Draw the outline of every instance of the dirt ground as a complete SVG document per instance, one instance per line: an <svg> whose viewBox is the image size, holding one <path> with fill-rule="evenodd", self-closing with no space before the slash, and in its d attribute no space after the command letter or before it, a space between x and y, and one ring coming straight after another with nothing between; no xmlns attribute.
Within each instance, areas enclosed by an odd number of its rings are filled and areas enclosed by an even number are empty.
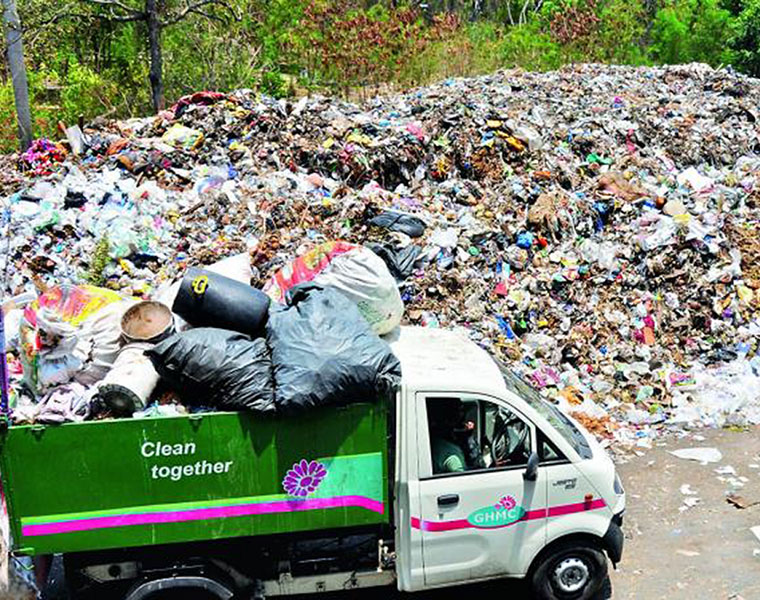
<svg viewBox="0 0 760 600"><path fill-rule="evenodd" d="M707 430L680 440L672 439L619 466L627 494L628 504L624 525L626 544L623 561L611 576L614 599L723 600L754 600L760 598L760 542L749 529L760 525L760 427L745 431ZM705 465L670 455L669 449L715 446L723 455L721 462ZM728 491L740 496L747 502L759 502L742 510L726 501ZM732 466L737 475L717 474L715 469ZM683 511L686 498L699 498L699 503ZM689 485L696 494L685 494L679 489L685 484Z"/></svg>
<svg viewBox="0 0 760 600"><path fill-rule="evenodd" d="M658 442L654 448L617 462L627 492L628 502L624 525L626 545L622 562L610 577L611 588L603 596L617 600L760 600L760 542L749 529L760 524L760 427L746 431L706 430L680 439L674 438ZM528 599L528 591L522 582L507 581L487 585L425 593L418 597L426 600L459 597L463 594L476 594L483 598L503 598ZM715 447L722 453L722 461L705 465L673 456L668 451L697 447ZM725 500L731 491L752 506L740 510ZM363 597L370 598L406 597L378 590ZM10 598L26 600L30 596L13 594ZM50 594L48 600L61 599L59 594ZM60 569L54 569L54 579L60 578ZM331 599L345 596L330 594ZM694 503L688 508L685 502Z"/></svg>

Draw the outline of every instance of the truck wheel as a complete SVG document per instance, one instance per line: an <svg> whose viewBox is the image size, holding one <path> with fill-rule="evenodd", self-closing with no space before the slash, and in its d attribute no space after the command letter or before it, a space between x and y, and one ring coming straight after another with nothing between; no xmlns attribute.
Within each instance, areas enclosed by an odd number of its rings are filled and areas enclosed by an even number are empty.
<svg viewBox="0 0 760 600"><path fill-rule="evenodd" d="M218 596L202 590L183 590L170 590L163 592L157 592L149 596L146 600L218 600Z"/></svg>
<svg viewBox="0 0 760 600"><path fill-rule="evenodd" d="M607 579L607 561L603 551L589 542L577 541L559 542L541 557L532 572L531 585L536 598L540 600L591 600Z"/></svg>

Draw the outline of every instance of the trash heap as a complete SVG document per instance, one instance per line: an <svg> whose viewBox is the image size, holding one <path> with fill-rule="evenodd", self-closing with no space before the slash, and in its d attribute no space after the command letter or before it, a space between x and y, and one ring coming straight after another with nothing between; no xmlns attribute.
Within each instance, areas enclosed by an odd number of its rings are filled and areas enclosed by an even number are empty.
<svg viewBox="0 0 760 600"><path fill-rule="evenodd" d="M117 122L97 120L83 131L70 127L63 142L40 141L3 174L6 317L10 333L22 328L20 314L45 290L95 283L122 298L164 300L189 267L207 266L229 256L244 254L243 279L279 303L293 285L308 281L336 288L335 272L350 282L341 290L378 334L398 320L427 327L457 328L522 373L537 388L599 436L620 446L647 446L661 430L760 423L760 80L696 64L653 69L583 65L548 73L505 72L471 79L457 79L360 104L320 97L276 101L247 91L193 94L155 117ZM8 336L16 395L22 391L24 336ZM404 306L393 303L395 289L371 276L363 286L361 269L377 272L378 257L395 280ZM363 260L340 267L340 254L358 253ZM109 336L91 335L93 348Z"/></svg>

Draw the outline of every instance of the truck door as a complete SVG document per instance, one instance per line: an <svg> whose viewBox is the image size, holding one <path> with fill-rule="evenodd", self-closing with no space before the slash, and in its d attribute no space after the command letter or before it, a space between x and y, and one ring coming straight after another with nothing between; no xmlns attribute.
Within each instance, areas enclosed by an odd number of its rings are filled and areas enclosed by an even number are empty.
<svg viewBox="0 0 760 600"><path fill-rule="evenodd" d="M422 530L422 539L425 585L430 586L508 575L518 575L524 572L524 556L532 556L545 542L547 481L540 468L536 481L526 481L523 477L529 457L537 447L535 426L505 404L485 396L424 393L416 396L419 487L421 515L412 517L412 527Z"/></svg>
<svg viewBox="0 0 760 600"><path fill-rule="evenodd" d="M584 475L545 434L539 431L538 443L541 468L547 480L547 502L548 506L547 523L547 539L552 540L569 533L568 527L579 530L593 531L598 528L598 509L605 507L605 503L591 483ZM583 441L576 444L576 450L583 460L592 458L591 449ZM573 520L559 518L570 514L574 515Z"/></svg>

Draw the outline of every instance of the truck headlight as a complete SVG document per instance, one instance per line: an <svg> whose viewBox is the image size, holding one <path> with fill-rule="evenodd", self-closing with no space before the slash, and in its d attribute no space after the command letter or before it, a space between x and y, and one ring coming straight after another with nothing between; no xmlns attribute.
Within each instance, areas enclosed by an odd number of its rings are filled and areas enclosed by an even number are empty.
<svg viewBox="0 0 760 600"><path fill-rule="evenodd" d="M623 495L624 493L624 489L621 481L619 476L616 472L615 474L614 483L614 490L615 494L619 495Z"/></svg>

